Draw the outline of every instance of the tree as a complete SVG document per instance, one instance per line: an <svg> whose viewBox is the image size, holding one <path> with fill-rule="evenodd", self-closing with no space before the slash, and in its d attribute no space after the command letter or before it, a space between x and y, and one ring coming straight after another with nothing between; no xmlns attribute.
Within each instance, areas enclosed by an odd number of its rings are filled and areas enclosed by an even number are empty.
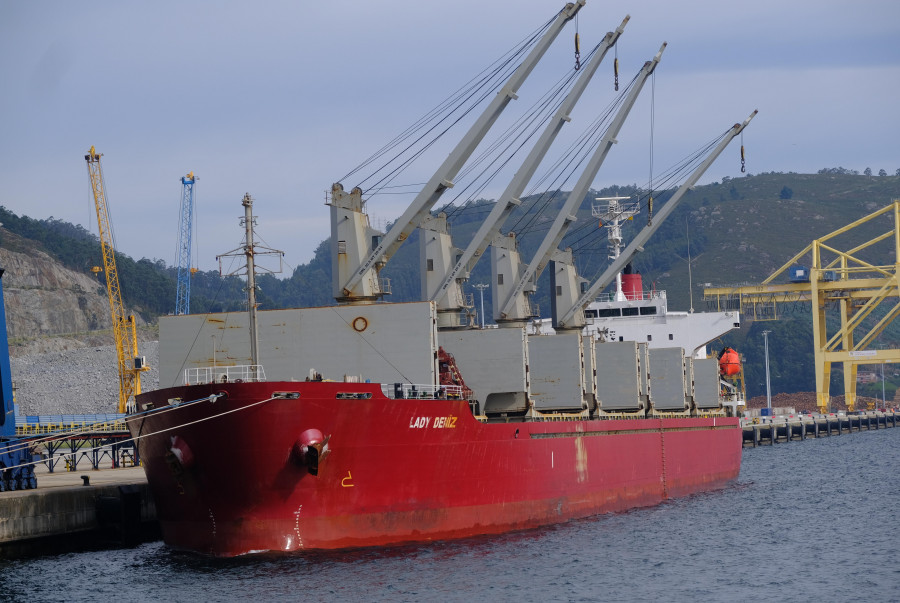
<svg viewBox="0 0 900 603"><path fill-rule="evenodd" d="M895 173L895 176L900 176L900 168L898 168Z"/></svg>
<svg viewBox="0 0 900 603"><path fill-rule="evenodd" d="M870 176L872 175L872 171L871 168L867 167L863 172L865 176Z"/></svg>
<svg viewBox="0 0 900 603"><path fill-rule="evenodd" d="M880 177L887 176L887 174L886 170L882 169L880 169L878 174Z"/></svg>
<svg viewBox="0 0 900 603"><path fill-rule="evenodd" d="M782 199L791 199L793 195L793 190L786 186L784 186L780 193L779 197Z"/></svg>

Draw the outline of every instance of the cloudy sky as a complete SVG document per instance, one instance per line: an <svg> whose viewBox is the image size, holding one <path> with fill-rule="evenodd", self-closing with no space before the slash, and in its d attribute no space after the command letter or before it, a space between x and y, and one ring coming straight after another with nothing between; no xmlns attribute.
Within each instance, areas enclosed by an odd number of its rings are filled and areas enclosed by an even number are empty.
<svg viewBox="0 0 900 603"><path fill-rule="evenodd" d="M390 0L315 2L116 2L97 0L90 2L0 2L0 204L21 215L58 218L98 230L83 154L93 145L104 155L103 166L118 249L129 255L175 262L182 174L198 174L195 251L201 269L216 268L215 256L239 245L240 200L246 191L255 197L259 233L269 246L285 250L288 267L305 263L330 230L324 191L379 147L550 18L565 4L556 0L417 2ZM651 87L647 86L593 187L647 182L649 176L651 95L653 100L653 154L656 170L671 166L758 108L760 113L744 134L748 172L791 171L807 173L826 167L896 171L900 166L900 42L900 3L895 0L759 0L750 3L715 0L590 0L577 17L583 54L628 14L632 17L619 43L620 81L627 82L666 40L668 45ZM573 63L574 22L567 27L513 104L529 105ZM585 124L613 98L611 54L573 113L573 130ZM739 148L735 144L714 164L703 181L740 176ZM377 219L395 219L405 206L372 200L368 212ZM413 173L410 182L431 175Z"/></svg>

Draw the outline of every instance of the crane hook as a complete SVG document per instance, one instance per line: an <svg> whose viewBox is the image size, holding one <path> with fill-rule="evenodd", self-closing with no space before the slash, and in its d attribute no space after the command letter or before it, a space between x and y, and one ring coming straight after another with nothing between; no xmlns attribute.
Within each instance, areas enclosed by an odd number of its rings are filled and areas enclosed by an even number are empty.
<svg viewBox="0 0 900 603"><path fill-rule="evenodd" d="M618 45L617 40L614 46L615 53L614 64L614 90L617 91L619 90L619 75L618 52Z"/></svg>
<svg viewBox="0 0 900 603"><path fill-rule="evenodd" d="M578 32L576 30L575 37L575 71L579 70L581 66L580 59L580 37Z"/></svg>
<svg viewBox="0 0 900 603"><path fill-rule="evenodd" d="M619 66L618 59L617 56L614 60L614 90L617 91L619 90Z"/></svg>
<svg viewBox="0 0 900 603"><path fill-rule="evenodd" d="M741 172L746 173L745 149L743 142L743 132L741 132L741 148L740 152L741 158Z"/></svg>

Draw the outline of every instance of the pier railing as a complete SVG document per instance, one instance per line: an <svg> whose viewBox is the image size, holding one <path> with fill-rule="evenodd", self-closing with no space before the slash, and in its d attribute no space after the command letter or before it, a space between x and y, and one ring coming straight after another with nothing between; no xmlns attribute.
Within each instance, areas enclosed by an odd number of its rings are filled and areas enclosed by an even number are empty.
<svg viewBox="0 0 900 603"><path fill-rule="evenodd" d="M853 414L839 413L803 415L751 417L742 419L743 445L755 447L761 444L774 444L778 442L789 442L796 439L802 440L858 431L896 427L900 416L900 412L893 410L884 411L867 411Z"/></svg>
<svg viewBox="0 0 900 603"><path fill-rule="evenodd" d="M88 431L92 433L115 433L128 432L124 414L100 414L96 415L15 415L16 436L21 436L55 434L68 431Z"/></svg>
<svg viewBox="0 0 900 603"><path fill-rule="evenodd" d="M206 384L217 382L257 382L266 381L263 365L239 365L237 366L222 366L189 368L184 371L184 385L190 385Z"/></svg>

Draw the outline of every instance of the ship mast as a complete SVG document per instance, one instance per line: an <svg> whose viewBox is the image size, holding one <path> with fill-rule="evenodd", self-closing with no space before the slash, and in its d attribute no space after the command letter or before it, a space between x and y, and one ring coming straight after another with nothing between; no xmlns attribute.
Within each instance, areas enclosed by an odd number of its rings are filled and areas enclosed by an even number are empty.
<svg viewBox="0 0 900 603"><path fill-rule="evenodd" d="M254 248L253 231L254 219L252 213L252 206L253 200L247 192L241 201L245 211L243 222L245 227L245 236L246 244L244 248L247 270L247 283L249 318L250 345L251 365L255 366L259 364L258 352L257 308L254 257Z"/></svg>
<svg viewBox="0 0 900 603"><path fill-rule="evenodd" d="M252 212L253 198L246 192L241 202L244 208L244 215L239 221L245 229L244 245L224 254L217 256L220 267L220 275L227 276L243 274L246 269L249 319L250 350L251 378L255 379L259 376L255 373L259 364L257 313L258 307L256 296L256 270L255 257L261 255L277 255L279 259L279 266L277 270L260 268L268 273L280 273L282 269L282 259L285 252L254 244L254 227L257 221ZM226 257L235 257L244 255L246 264L225 275L222 268L222 259Z"/></svg>

